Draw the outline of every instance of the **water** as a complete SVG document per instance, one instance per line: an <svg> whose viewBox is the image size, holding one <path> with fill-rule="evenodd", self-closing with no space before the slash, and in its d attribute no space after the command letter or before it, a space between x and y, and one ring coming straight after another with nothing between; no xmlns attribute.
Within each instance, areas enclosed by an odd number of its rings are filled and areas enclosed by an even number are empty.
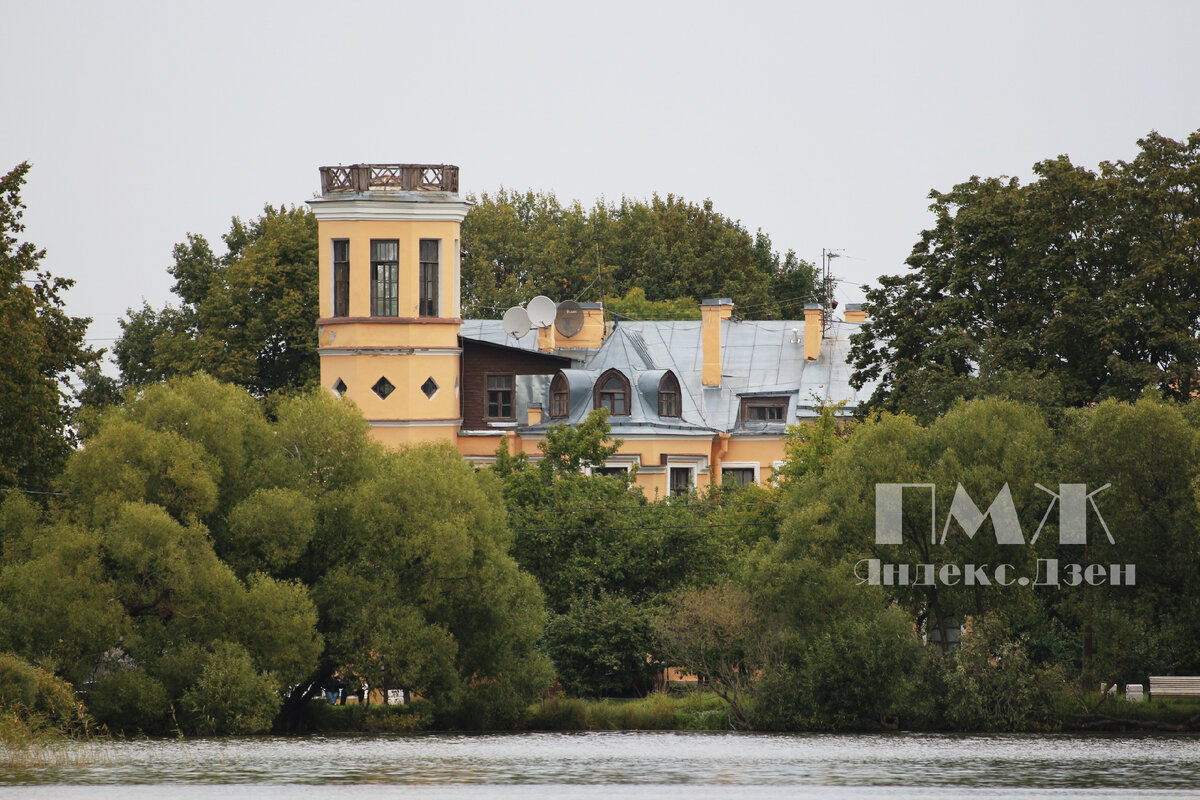
<svg viewBox="0 0 1200 800"><path fill-rule="evenodd" d="M379 737L356 736L123 742L71 745L54 766L0 769L0 797L140 799L166 797L297 798L422 797L482 800L606 798L841 798L885 796L888 800L955 798L1129 798L1200 797L1200 738L1185 736L1160 737L1036 735L957 736L910 734L874 735L759 735L755 734L603 732L480 735L444 734Z"/></svg>

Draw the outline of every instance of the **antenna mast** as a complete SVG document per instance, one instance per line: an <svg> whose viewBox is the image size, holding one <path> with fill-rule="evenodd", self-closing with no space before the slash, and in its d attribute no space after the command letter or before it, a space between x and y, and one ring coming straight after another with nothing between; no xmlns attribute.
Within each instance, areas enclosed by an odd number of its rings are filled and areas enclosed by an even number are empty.
<svg viewBox="0 0 1200 800"><path fill-rule="evenodd" d="M831 263L833 259L842 257L842 252L823 248L822 253L822 269L820 290L822 313L822 338L827 338L832 316L832 311L836 308L837 303L834 297L834 291L837 279L831 274Z"/></svg>

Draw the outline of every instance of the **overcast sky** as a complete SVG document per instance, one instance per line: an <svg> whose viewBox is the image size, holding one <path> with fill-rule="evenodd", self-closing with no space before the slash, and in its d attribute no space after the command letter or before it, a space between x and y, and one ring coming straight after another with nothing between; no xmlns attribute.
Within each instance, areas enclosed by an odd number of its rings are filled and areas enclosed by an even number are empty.
<svg viewBox="0 0 1200 800"><path fill-rule="evenodd" d="M30 160L25 238L48 250L44 267L78 282L67 298L70 313L95 318L90 334L101 347L119 334L118 318L132 305L169 303L171 248L191 231L218 243L232 216L254 217L265 203L302 203L317 191L319 165L359 162L457 163L463 191L481 193L505 187L554 191L563 201L673 193L694 201L710 198L716 209L816 263L823 247L845 251L836 268L842 301L862 299L859 285L899 271L919 232L930 224L927 195L977 174L1029 176L1033 162L1066 153L1079 165L1133 157L1137 139L1152 130L1177 139L1200 127L1200 2L973 2L747 3L623 3L279 2L9 2L4 6L0 42L0 171Z"/></svg>

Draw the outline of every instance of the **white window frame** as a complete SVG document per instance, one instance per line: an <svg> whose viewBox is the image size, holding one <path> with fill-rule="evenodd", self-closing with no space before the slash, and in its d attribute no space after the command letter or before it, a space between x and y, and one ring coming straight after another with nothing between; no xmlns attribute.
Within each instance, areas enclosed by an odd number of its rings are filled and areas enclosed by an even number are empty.
<svg viewBox="0 0 1200 800"><path fill-rule="evenodd" d="M721 483L724 484L724 469L752 469L754 474L754 484L761 486L761 465L757 462L723 462L721 465Z"/></svg>
<svg viewBox="0 0 1200 800"><path fill-rule="evenodd" d="M641 467L639 454L623 456L618 455L605 461L603 468L620 468L630 472ZM590 476L595 474L594 467L588 466L584 468L584 473Z"/></svg>

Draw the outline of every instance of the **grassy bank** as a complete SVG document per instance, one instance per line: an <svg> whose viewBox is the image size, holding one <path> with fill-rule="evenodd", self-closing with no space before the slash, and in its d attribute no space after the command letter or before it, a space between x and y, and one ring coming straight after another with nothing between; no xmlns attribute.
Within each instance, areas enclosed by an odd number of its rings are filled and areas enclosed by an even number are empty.
<svg viewBox="0 0 1200 800"><path fill-rule="evenodd" d="M531 705L514 729L540 731L664 730L699 731L731 730L727 704L712 692L688 692L678 693L655 693L641 699L582 699L556 695ZM1017 732L1159 731L1163 732L1196 731L1200 725L1200 700L1157 700L1133 704L1115 696L1098 705L1098 694L1065 707L1039 727L1010 731ZM332 706L314 701L285 733L325 732L400 733L435 730L432 709L427 703L418 702L401 706L361 705ZM915 713L899 717L899 730L930 732L977 732L960 726L935 724ZM885 729L881 724L867 727L822 725L816 719L811 726L796 731L814 732L834 730L867 732ZM1085 707L1096 709L1090 714L1082 713Z"/></svg>
<svg viewBox="0 0 1200 800"><path fill-rule="evenodd" d="M690 692L679 694L656 693L640 699L606 699L592 700L555 696L533 704L517 723L516 729L534 731L641 730L726 730L730 727L726 705L718 696L707 692ZM332 705L314 701L308 705L301 716L283 733L322 732L399 733L434 730L432 708L426 703L419 702L403 705Z"/></svg>
<svg viewBox="0 0 1200 800"><path fill-rule="evenodd" d="M730 728L728 709L724 701L710 692L689 692L680 694L654 693L645 698L628 700L618 699L588 700L555 696L535 704L530 709L523 728L529 730L559 731L568 730L726 730Z"/></svg>

